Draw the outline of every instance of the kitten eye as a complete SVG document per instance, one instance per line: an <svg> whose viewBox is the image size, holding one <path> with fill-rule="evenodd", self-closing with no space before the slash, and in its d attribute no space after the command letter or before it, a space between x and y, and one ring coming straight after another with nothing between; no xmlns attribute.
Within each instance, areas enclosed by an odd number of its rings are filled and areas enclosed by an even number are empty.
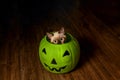
<svg viewBox="0 0 120 80"><path fill-rule="evenodd" d="M57 40L54 40L54 43L57 43Z"/></svg>
<svg viewBox="0 0 120 80"><path fill-rule="evenodd" d="M65 39L63 38L59 39L62 41Z"/></svg>

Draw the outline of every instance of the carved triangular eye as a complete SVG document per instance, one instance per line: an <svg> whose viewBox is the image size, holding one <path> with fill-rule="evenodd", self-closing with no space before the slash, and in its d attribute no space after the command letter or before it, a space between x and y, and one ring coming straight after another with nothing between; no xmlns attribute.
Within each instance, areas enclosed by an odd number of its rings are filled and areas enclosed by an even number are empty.
<svg viewBox="0 0 120 80"><path fill-rule="evenodd" d="M63 57L66 56L70 55L70 53L66 50L63 56Z"/></svg>
<svg viewBox="0 0 120 80"><path fill-rule="evenodd" d="M46 54L46 52L45 48L41 51L45 54Z"/></svg>
<svg viewBox="0 0 120 80"><path fill-rule="evenodd" d="M57 64L56 60L54 58L51 63L52 64Z"/></svg>

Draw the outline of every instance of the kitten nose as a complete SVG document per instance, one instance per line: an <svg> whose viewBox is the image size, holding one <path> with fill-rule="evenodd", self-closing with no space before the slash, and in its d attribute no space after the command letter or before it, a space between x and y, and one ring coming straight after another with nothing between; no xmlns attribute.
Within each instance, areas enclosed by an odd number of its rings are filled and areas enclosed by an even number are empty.
<svg viewBox="0 0 120 80"><path fill-rule="evenodd" d="M52 64L57 64L54 58L51 63Z"/></svg>

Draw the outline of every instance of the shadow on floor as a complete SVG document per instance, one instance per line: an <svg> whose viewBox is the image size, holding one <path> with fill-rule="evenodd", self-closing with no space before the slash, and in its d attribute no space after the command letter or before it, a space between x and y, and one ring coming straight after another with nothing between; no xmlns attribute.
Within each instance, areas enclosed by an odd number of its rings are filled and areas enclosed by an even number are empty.
<svg viewBox="0 0 120 80"><path fill-rule="evenodd" d="M81 67L93 57L97 48L97 44L96 41L93 40L89 38L85 37L84 38L78 39L80 46L80 59L78 65L77 64L76 69L80 68Z"/></svg>

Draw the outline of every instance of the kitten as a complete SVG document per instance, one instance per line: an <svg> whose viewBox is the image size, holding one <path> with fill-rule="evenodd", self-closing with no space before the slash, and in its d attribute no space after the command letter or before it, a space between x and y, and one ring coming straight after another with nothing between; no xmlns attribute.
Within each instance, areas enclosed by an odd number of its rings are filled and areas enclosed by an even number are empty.
<svg viewBox="0 0 120 80"><path fill-rule="evenodd" d="M52 33L48 33L47 31L47 35L50 40L51 43L58 44L63 44L65 41L66 36L65 33L63 26L60 30Z"/></svg>

